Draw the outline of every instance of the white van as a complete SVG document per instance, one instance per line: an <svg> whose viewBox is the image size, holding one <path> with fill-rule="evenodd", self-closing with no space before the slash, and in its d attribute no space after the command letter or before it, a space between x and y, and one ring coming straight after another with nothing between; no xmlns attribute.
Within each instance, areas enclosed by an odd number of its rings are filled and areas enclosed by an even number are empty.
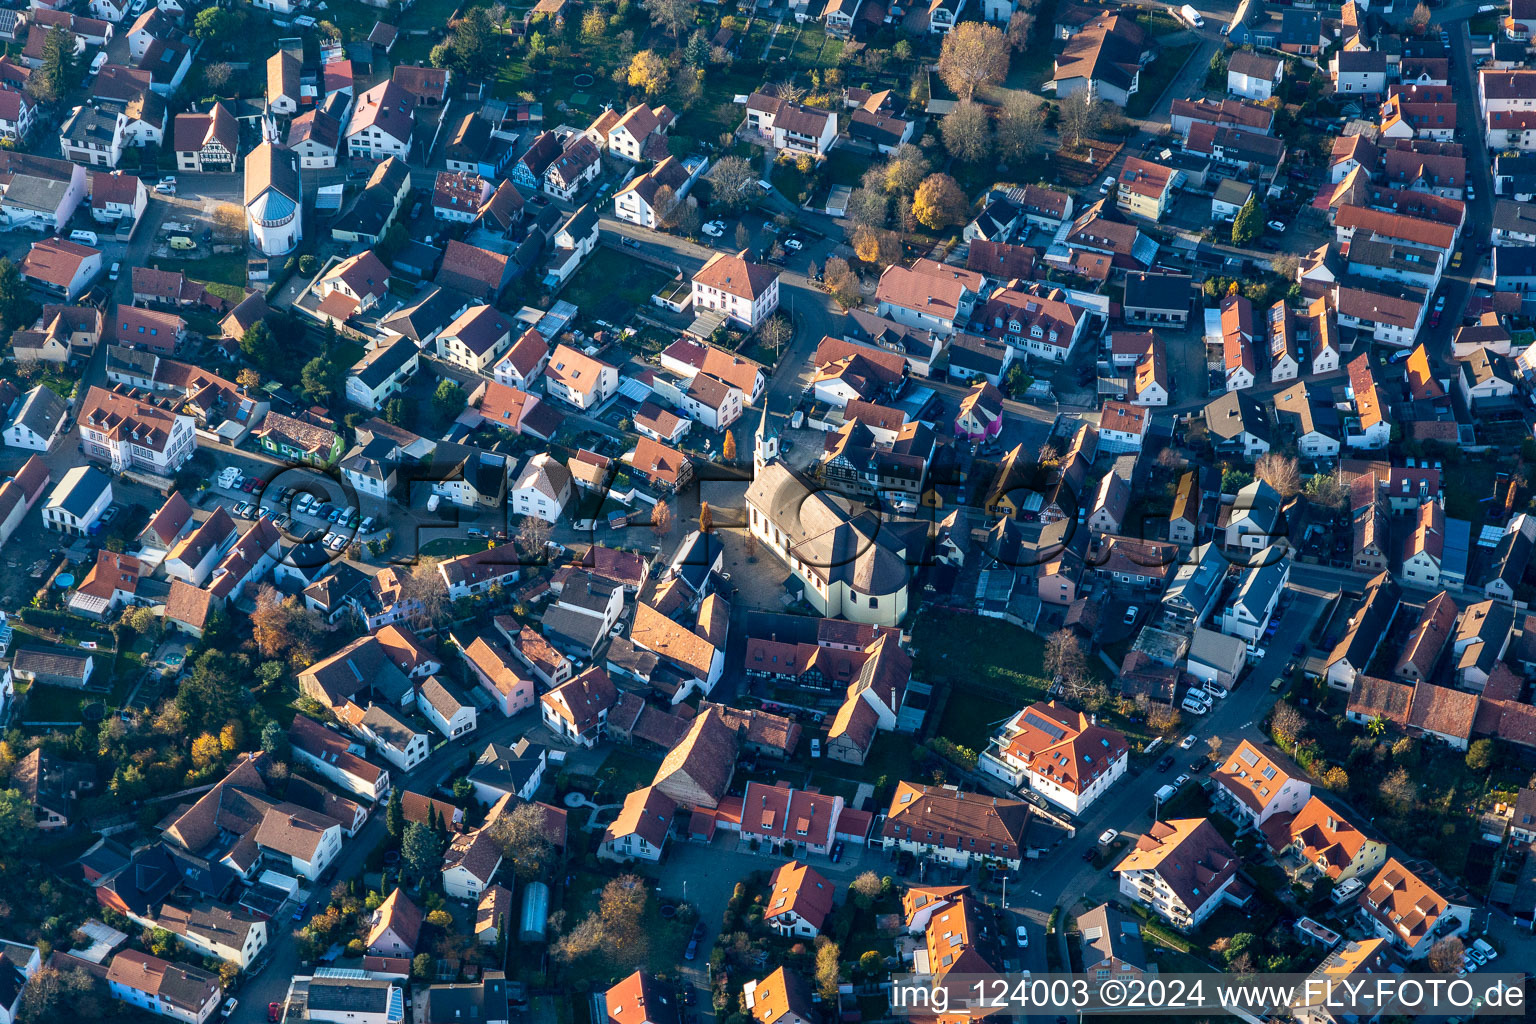
<svg viewBox="0 0 1536 1024"><path fill-rule="evenodd" d="M1215 680L1211 680L1204 683L1204 687L1205 691L1209 696L1217 698L1223 698L1227 697L1229 693L1228 689Z"/></svg>
<svg viewBox="0 0 1536 1024"><path fill-rule="evenodd" d="M1182 710L1191 714L1198 715L1205 715L1210 709L1210 705L1193 699L1187 695L1181 705Z"/></svg>
<svg viewBox="0 0 1536 1024"><path fill-rule="evenodd" d="M70 239L75 242L94 247L98 245L98 237L95 232L87 230L73 230L70 235Z"/></svg>
<svg viewBox="0 0 1536 1024"><path fill-rule="evenodd" d="M89 74L93 76L98 74L108 61L108 55L106 51L101 51L93 59L89 69Z"/></svg>

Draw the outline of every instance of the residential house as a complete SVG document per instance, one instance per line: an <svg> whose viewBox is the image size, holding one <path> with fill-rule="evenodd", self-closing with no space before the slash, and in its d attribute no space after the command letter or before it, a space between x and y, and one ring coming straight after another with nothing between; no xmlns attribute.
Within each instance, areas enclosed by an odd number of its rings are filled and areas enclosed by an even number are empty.
<svg viewBox="0 0 1536 1024"><path fill-rule="evenodd" d="M1470 926L1471 903L1460 889L1453 889L1427 862L1411 868L1394 857L1388 860L1366 885L1358 899L1360 923L1375 935L1387 940L1398 953L1411 962L1426 957L1434 944L1448 938L1465 934Z"/></svg>
<svg viewBox="0 0 1536 1024"><path fill-rule="evenodd" d="M978 762L979 771L998 777L1014 787L1026 786L1075 816L1111 789L1128 767L1128 743L1122 734L1092 722L1087 716L1053 702L1033 704L1019 712L1002 727Z"/></svg>
<svg viewBox="0 0 1536 1024"><path fill-rule="evenodd" d="M646 786L628 794L618 815L605 830L598 851L600 857L615 860L640 860L654 863L660 860L677 808L676 802L664 792L652 786Z"/></svg>
<svg viewBox="0 0 1536 1024"><path fill-rule="evenodd" d="M819 157L826 156L838 134L838 118L835 112L817 109L762 93L754 93L748 98L746 106L746 123L748 128L757 133L763 142L774 149L806 153Z"/></svg>
<svg viewBox="0 0 1536 1024"><path fill-rule="evenodd" d="M898 849L964 869L974 863L994 862L1015 870L1022 863L1024 842L1031 815L1028 803L964 793L955 788L920 785L898 781L881 835L886 850Z"/></svg>
<svg viewBox="0 0 1536 1024"><path fill-rule="evenodd" d="M1136 842L1130 853L1113 869L1119 880L1121 894L1184 931L1196 928L1226 901L1236 879L1238 857L1211 823L1202 817L1156 821Z"/></svg>
<svg viewBox="0 0 1536 1024"><path fill-rule="evenodd" d="M176 116L174 124L174 142L178 170L185 172L210 173L234 171L239 150L239 127L234 117L222 103L215 103L208 113L183 113Z"/></svg>

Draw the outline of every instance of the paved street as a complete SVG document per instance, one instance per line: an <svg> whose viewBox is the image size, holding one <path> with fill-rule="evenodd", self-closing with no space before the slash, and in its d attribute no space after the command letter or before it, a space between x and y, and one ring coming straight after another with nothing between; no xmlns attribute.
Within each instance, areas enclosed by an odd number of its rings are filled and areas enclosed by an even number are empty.
<svg viewBox="0 0 1536 1024"><path fill-rule="evenodd" d="M1053 908L1060 906L1064 915L1088 909L1077 905L1079 895L1094 887L1108 867L1096 869L1083 862L1084 852L1095 845L1098 836L1105 828L1115 828L1124 833L1143 829L1150 823L1156 789L1171 782L1179 767L1206 752L1206 739L1221 735L1228 751L1244 738L1260 743L1264 737L1258 726L1278 697L1268 689L1287 661L1280 651L1256 665L1238 688L1203 717L1184 716L1184 731L1198 737L1191 751L1159 749L1157 756L1170 751L1176 755L1176 768L1165 775L1151 770L1151 757L1134 766L1109 795L1097 801L1079 821L1076 834L1040 860L1025 865L1026 886L1018 901L1029 918L1043 926ZM1278 628L1273 646L1284 649L1309 635L1326 603L1316 592L1298 592Z"/></svg>
<svg viewBox="0 0 1536 1024"><path fill-rule="evenodd" d="M468 750L481 749L488 742L509 744L536 729L538 742L550 743L552 738L534 711L526 711L507 720L492 711L482 715L472 743L465 745L449 744L430 757L414 773L392 776L396 788L430 792L462 764ZM304 973L293 936L296 925L292 920L275 918L268 922L269 933L264 970L236 993L240 1002L231 1024L258 1024L265 1021L268 1003L284 999L292 976ZM362 876L366 856L386 837L383 806L375 807L369 819L355 837L346 841L334 865L336 879L343 880ZM318 887L309 910L320 911L328 901L328 895Z"/></svg>

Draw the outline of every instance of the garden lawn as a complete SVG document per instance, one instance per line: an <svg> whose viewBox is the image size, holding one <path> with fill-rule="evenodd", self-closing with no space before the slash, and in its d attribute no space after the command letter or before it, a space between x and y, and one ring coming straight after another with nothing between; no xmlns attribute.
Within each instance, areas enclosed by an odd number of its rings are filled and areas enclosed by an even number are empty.
<svg viewBox="0 0 1536 1024"><path fill-rule="evenodd" d="M586 321L600 319L618 325L625 323L635 308L648 306L652 295L666 286L673 275L642 261L604 247L599 247L558 296L577 305Z"/></svg>
<svg viewBox="0 0 1536 1024"><path fill-rule="evenodd" d="M1044 643L1039 636L1002 621L938 610L926 610L912 626L913 643L918 652L914 662L914 677L930 682L945 682L955 688L955 695L971 690L1014 702L1014 708L1044 698L1047 688L1043 667Z"/></svg>
<svg viewBox="0 0 1536 1024"><path fill-rule="evenodd" d="M439 538L429 542L421 547L419 555L443 558L449 558L485 550L485 540L463 540L455 538Z"/></svg>
<svg viewBox="0 0 1536 1024"><path fill-rule="evenodd" d="M81 721L81 705L88 700L99 700L101 695L44 684L33 684L27 691L25 722L55 722L74 723Z"/></svg>
<svg viewBox="0 0 1536 1024"><path fill-rule="evenodd" d="M1197 41L1162 49L1153 64L1143 69L1137 92L1129 98L1126 108L1126 114L1131 117L1142 117L1146 116L1184 66L1198 46Z"/></svg>
<svg viewBox="0 0 1536 1024"><path fill-rule="evenodd" d="M1491 497L1497 466L1491 463L1469 460L1446 461L1444 468L1445 478L1446 514L1452 517L1465 519L1472 523L1474 537L1485 516L1485 511L1488 503L1484 499Z"/></svg>
<svg viewBox="0 0 1536 1024"><path fill-rule="evenodd" d="M208 292L236 304L245 297L246 272L246 259L237 253L192 260L162 259L150 259L150 265L159 269L182 272L189 279L202 284Z"/></svg>

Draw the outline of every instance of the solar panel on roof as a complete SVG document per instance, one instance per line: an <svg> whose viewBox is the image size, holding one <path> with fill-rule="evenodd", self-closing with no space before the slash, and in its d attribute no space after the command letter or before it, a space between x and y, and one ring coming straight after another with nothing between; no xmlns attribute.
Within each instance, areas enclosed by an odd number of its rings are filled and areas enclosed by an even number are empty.
<svg viewBox="0 0 1536 1024"><path fill-rule="evenodd" d="M1056 723L1043 718L1035 713L1031 712L1025 716L1025 723L1034 727L1045 733L1054 740L1058 741L1065 737L1065 731Z"/></svg>

